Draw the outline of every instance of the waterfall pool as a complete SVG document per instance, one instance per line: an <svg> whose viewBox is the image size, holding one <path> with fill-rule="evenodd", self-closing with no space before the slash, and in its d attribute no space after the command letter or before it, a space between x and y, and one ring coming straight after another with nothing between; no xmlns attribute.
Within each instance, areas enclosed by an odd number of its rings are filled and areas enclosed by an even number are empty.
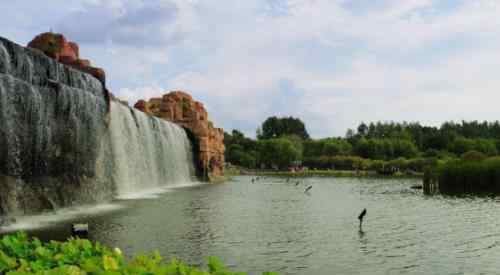
<svg viewBox="0 0 500 275"><path fill-rule="evenodd" d="M69 236L71 222L84 222L90 225L90 237L112 247L119 247L128 255L157 250L166 257L175 256L193 264L203 264L209 255L216 255L235 270L250 271L250 275L269 270L287 274L491 274L500 269L500 215L497 210L500 200L494 197L464 197L426 196L410 187L421 182L415 179L306 178L297 186L282 179L270 178L251 183L251 177L236 177L228 184L203 184L173 189L171 191L140 199L114 201L116 208L82 214L66 220L54 221L42 228L29 230L31 234L45 240L54 239L63 240ZM368 209L361 232L357 216L363 208ZM307 194L303 191L308 185L313 187Z"/></svg>

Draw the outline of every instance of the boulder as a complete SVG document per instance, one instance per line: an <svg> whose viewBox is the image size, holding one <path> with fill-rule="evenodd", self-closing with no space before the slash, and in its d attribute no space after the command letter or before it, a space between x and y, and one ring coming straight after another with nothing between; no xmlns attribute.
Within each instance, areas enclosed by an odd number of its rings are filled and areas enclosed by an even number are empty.
<svg viewBox="0 0 500 275"><path fill-rule="evenodd" d="M33 40L28 43L28 47L40 50L41 51L48 56L59 61L61 57L71 62L75 61L78 57L78 51L74 51L74 46L70 45L64 36L60 34L50 32L46 32L36 36Z"/></svg>
<svg viewBox="0 0 500 275"><path fill-rule="evenodd" d="M33 40L28 43L28 47L39 50L48 56L64 64L69 65L77 69L90 74L97 78L105 87L105 73L103 69L91 66L91 61L84 59L80 59L79 54L79 46L74 42L69 41L61 34L51 32L47 32L36 36Z"/></svg>
<svg viewBox="0 0 500 275"><path fill-rule="evenodd" d="M134 108L135 108L143 112L149 113L149 109L145 101L144 100L140 100L134 104Z"/></svg>

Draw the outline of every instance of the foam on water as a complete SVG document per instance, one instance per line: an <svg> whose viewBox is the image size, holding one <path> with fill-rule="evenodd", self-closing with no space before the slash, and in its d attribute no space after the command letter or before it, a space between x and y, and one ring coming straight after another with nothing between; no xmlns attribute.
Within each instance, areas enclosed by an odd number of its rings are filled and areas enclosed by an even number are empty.
<svg viewBox="0 0 500 275"><path fill-rule="evenodd" d="M181 182L164 186L153 188L147 189L140 191L124 193L121 194L116 197L119 200L126 200L147 199L154 199L158 198L162 194L175 191L175 189L190 187L205 184L205 183L197 181L189 181L187 182Z"/></svg>
<svg viewBox="0 0 500 275"><path fill-rule="evenodd" d="M83 205L75 207L70 207L59 209L55 211L48 212L36 215L16 216L8 218L13 221L4 226L0 226L0 233L5 233L23 230L30 230L53 226L55 224L70 220L76 219L80 217L90 216L94 216L126 208L126 206L120 203L120 201L150 199L158 199L163 193L173 192L177 189L191 187L205 184L206 183L195 181L188 181L155 188L148 189L138 192L123 194L116 197L117 201L110 203L95 205Z"/></svg>
<svg viewBox="0 0 500 275"><path fill-rule="evenodd" d="M108 204L103 204L91 206L81 205L83 206L65 208L54 211L36 215L14 217L10 218L15 220L13 223L0 227L0 233L5 233L22 230L26 230L38 228L48 227L60 222L75 219L79 217L99 214L121 209L125 207L117 203L106 203Z"/></svg>

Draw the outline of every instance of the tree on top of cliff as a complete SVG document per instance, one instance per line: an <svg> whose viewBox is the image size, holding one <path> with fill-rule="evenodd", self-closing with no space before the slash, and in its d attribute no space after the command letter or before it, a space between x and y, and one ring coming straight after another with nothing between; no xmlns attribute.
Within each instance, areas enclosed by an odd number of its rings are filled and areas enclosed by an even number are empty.
<svg viewBox="0 0 500 275"><path fill-rule="evenodd" d="M309 139L309 135L306 129L304 123L300 119L292 117L285 117L279 118L274 116L266 119L263 123L261 129L259 129L257 135L258 139L265 139L278 138L284 136L288 136L295 135L303 139Z"/></svg>

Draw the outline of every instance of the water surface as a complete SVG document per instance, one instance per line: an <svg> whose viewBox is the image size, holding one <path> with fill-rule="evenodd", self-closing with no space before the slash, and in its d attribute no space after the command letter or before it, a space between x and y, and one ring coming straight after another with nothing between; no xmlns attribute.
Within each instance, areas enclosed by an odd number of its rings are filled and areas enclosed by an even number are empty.
<svg viewBox="0 0 500 275"><path fill-rule="evenodd" d="M496 198L424 196L420 190L413 190L409 187L422 181L415 179L390 179L310 178L302 180L298 186L282 179L268 178L252 184L250 177L237 177L229 184L207 184L177 189L154 198L116 201L120 208L99 214L85 214L74 220L90 223L91 239L98 240L112 247L120 247L128 255L157 249L167 257L174 255L192 264L203 264L209 255L217 255L234 269L255 274L264 271L278 271L284 274L490 274L500 271L500 220L499 202ZM63 239L67 237L71 219L32 232L45 239ZM364 207L368 210L362 233L358 227L357 216ZM303 192L308 185L313 186L309 194Z"/></svg>

